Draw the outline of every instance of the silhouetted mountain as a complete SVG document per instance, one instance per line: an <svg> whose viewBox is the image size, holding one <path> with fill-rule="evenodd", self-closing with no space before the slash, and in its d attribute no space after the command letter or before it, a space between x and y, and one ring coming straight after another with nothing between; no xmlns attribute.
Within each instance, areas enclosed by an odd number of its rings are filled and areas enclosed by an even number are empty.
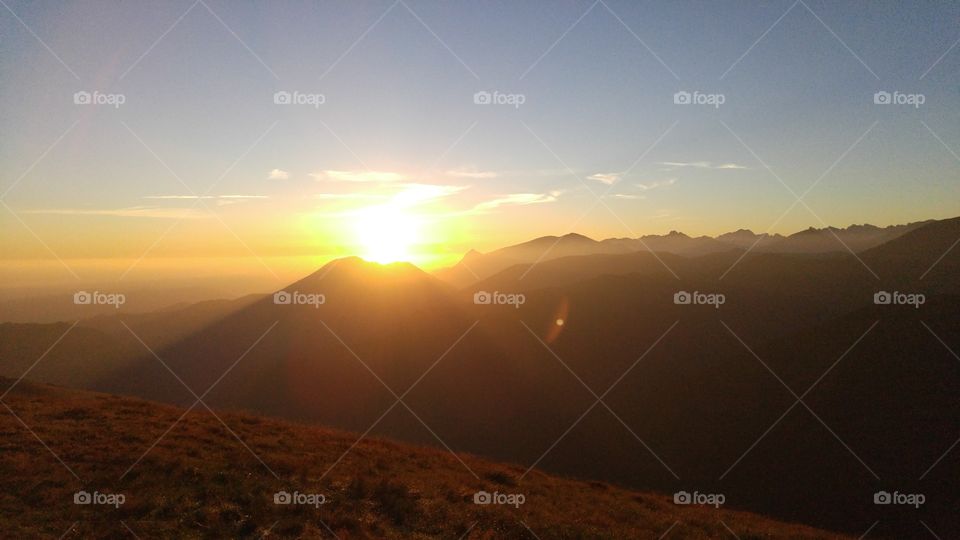
<svg viewBox="0 0 960 540"><path fill-rule="evenodd" d="M876 520L882 522L870 535L917 538L927 534L919 518L947 537L960 535L950 509L956 502L957 458L947 452L957 437L960 371L949 349L960 345L959 250L950 250L960 236L960 218L926 223L899 238L855 256L845 252L802 254L724 250L696 257L640 252L573 255L514 265L476 284L458 290L408 264L378 265L353 258L336 261L271 296L259 299L209 324L105 376L94 387L185 405L196 402L178 378L214 407L244 409L465 451L557 472L645 489L724 493L732 505L861 535ZM929 503L918 511L873 504L872 494L879 491L924 492ZM927 295L920 306L874 303L881 291ZM725 295L721 306L677 302L680 292ZM594 241L574 236L567 245L567 254ZM947 455L921 482L916 479L941 455ZM798 405L792 391L799 397L818 379L817 386ZM858 344L857 339L878 319L878 325ZM523 302L509 303L515 293L523 293ZM677 241L696 240L675 233Z"/></svg>
<svg viewBox="0 0 960 540"><path fill-rule="evenodd" d="M778 242L784 238L782 235L764 233L758 234L746 229L740 229L736 231L719 235L715 239L721 242L738 248L756 250L762 251L772 244Z"/></svg>
<svg viewBox="0 0 960 540"><path fill-rule="evenodd" d="M780 235L758 234L742 229L713 238L708 236L692 237L674 230L665 235L648 235L637 238L615 238L598 241L573 233L561 237L547 236L484 254L472 250L455 266L437 271L436 276L457 287L475 284L515 265L536 264L564 257L605 254L620 254L648 251L691 257L695 257L734 250L747 250L753 253L776 253L815 254L835 252L857 253L889 241L931 222L926 221L880 228L870 225L853 225L844 229L831 227L821 229L811 228L786 237Z"/></svg>
<svg viewBox="0 0 960 540"><path fill-rule="evenodd" d="M827 227L822 229L811 228L788 236L782 240L768 244L765 249L772 252L789 253L860 252L880 245L931 222L925 221L901 225L896 225L882 228L867 224L861 225L852 225L846 228Z"/></svg>

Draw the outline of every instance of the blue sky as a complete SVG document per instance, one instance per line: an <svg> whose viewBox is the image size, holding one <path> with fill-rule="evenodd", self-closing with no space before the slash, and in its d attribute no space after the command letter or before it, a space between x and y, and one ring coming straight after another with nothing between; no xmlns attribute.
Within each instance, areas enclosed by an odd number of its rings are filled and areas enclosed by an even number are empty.
<svg viewBox="0 0 960 540"><path fill-rule="evenodd" d="M630 236L680 229L692 234L714 234L742 227L788 233L805 227L869 222L881 225L959 214L960 100L960 4L907 6L893 2L596 2L284 2L56 3L7 1L0 15L0 122L3 126L0 166L4 204L0 218L8 258L49 257L30 229L62 258L137 256L177 220L223 228L257 250L281 236L287 253L334 249L344 209L418 185L438 186L422 201L434 227L457 232L444 249L458 253L470 247L486 249L543 234L584 233L597 237ZM72 96L79 91L124 95L123 105L76 105ZM276 91L323 94L323 105L276 105ZM674 104L678 90L723 95L721 106ZM876 105L874 93L923 94L923 105ZM523 96L521 105L476 105L478 90ZM156 253L190 252L168 244L190 243L188 227ZM91 239L116 234L116 253ZM320 229L316 239L297 238L305 226ZM207 206L219 212L216 220L202 219ZM810 186L804 201L785 213Z"/></svg>

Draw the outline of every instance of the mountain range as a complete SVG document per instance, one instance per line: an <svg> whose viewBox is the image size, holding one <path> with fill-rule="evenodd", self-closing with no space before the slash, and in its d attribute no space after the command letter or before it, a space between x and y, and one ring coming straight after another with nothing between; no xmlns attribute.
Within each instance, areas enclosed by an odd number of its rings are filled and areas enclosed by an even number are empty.
<svg viewBox="0 0 960 540"><path fill-rule="evenodd" d="M239 410L479 455L528 469L659 492L724 493L729 506L858 536L926 537L928 527L944 538L960 535L955 517L960 456L950 452L958 436L960 375L960 252L953 249L960 237L960 217L882 229L869 226L807 231L786 238L764 237L749 253L742 245L758 235L740 231L716 238L691 238L681 234L597 242L582 236L545 237L483 255L472 251L454 268L431 275L407 263L380 265L355 258L339 259L281 290L289 302L270 294L135 315L121 313L70 323L0 325L0 374L88 389L191 407L199 397L216 410ZM875 492L924 493L927 502L921 508L875 505ZM838 237L852 249L821 249ZM708 301L678 301L680 293ZM468 267L472 277L457 286Z"/></svg>

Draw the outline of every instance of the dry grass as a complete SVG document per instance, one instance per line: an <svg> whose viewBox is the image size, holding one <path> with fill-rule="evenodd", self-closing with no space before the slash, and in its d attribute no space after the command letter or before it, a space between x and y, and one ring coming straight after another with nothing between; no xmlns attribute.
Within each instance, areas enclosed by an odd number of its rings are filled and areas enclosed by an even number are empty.
<svg viewBox="0 0 960 540"><path fill-rule="evenodd" d="M732 510L676 506L664 495L632 492L602 483L576 481L534 472L520 480L524 468L492 463L465 454L460 456L472 472L448 452L378 440L362 440L333 466L356 440L357 435L241 414L217 413L251 451L203 407L186 415L123 479L124 472L182 415L182 409L126 398L22 383L3 400L82 480L78 481L12 414L0 406L0 529L6 538L128 538L145 538L309 538L337 536L341 538L541 538L658 538L669 530L666 538L738 538L839 538L832 534ZM120 507L73 505L73 493L80 490L125 494L126 502ZM280 490L325 494L327 503L319 507L274 505L273 494ZM521 507L473 504L474 492L524 493L526 501ZM11 383L0 379L0 389Z"/></svg>

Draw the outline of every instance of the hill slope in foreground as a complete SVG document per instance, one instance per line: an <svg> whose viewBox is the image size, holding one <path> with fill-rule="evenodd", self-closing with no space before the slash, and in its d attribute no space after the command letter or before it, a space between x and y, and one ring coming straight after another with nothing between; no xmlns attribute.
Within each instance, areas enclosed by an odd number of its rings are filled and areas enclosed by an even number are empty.
<svg viewBox="0 0 960 540"><path fill-rule="evenodd" d="M602 483L564 479L534 471L521 479L524 469L436 450L371 439L356 440L358 435L241 414L209 412L199 405L194 411L106 394L72 390L20 381L3 398L0 420L0 528L6 537L27 538L380 538L722 538L841 538L834 534L714 506L678 506L666 495L632 492ZM523 505L474 504L474 493L524 494ZM325 504L274 504L274 493L323 494ZM89 492L97 501L123 504L74 504L77 491ZM14 381L0 378L0 389L9 389Z"/></svg>

